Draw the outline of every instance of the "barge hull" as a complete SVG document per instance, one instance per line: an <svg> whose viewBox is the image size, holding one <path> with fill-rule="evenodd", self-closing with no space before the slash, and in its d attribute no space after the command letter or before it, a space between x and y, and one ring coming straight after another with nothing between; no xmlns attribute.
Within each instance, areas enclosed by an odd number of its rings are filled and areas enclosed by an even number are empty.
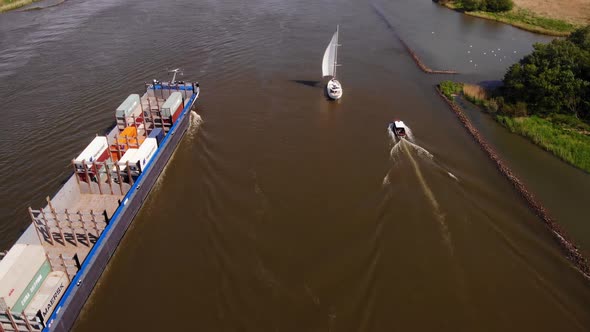
<svg viewBox="0 0 590 332"><path fill-rule="evenodd" d="M191 109L198 97L198 89L191 97L182 112L176 124L171 128L170 132L164 139L153 161L137 180L122 201L120 206L112 217L108 227L92 249L76 277L70 284L63 297L50 318L44 331L66 332L70 330L87 300L118 246L126 231L141 207L187 130L190 123Z"/></svg>

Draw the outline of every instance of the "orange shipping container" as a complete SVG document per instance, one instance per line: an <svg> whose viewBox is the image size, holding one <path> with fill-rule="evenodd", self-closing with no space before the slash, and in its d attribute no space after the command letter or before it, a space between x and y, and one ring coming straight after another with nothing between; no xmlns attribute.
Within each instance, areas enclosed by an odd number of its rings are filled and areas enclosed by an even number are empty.
<svg viewBox="0 0 590 332"><path fill-rule="evenodd" d="M144 140L145 138L141 138L137 139L137 128L132 126L128 127L126 127L121 133L118 140L118 144L119 144L122 150L127 150L126 149L134 147L134 148L138 148ZM126 146L128 142L130 146Z"/></svg>

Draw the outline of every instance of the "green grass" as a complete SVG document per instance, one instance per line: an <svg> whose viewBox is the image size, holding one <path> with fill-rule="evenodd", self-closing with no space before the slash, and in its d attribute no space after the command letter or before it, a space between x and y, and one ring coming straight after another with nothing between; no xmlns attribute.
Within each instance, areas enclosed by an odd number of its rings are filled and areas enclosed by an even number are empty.
<svg viewBox="0 0 590 332"><path fill-rule="evenodd" d="M38 1L40 0L1 0L0 3L0 13L6 12L12 10L17 9L34 2Z"/></svg>
<svg viewBox="0 0 590 332"><path fill-rule="evenodd" d="M454 95L457 95L461 93L463 88L463 84L447 80L440 83L439 82L439 87L442 93L448 98L452 100Z"/></svg>
<svg viewBox="0 0 590 332"><path fill-rule="evenodd" d="M577 28L577 25L561 20L543 17L537 15L527 10L520 8L515 8L510 11L497 13L480 11L471 11L473 12L465 11L460 2L451 1L443 4L445 6L452 9L463 12L468 15L496 21L509 24L522 29L537 33L558 36L567 36Z"/></svg>
<svg viewBox="0 0 590 332"><path fill-rule="evenodd" d="M527 30L540 33L561 36L566 36L577 28L577 26L558 19L547 18L538 16L529 11L522 9L515 9L511 11L495 13L479 11L473 12L467 12L467 14L478 17L486 18L505 23Z"/></svg>
<svg viewBox="0 0 590 332"><path fill-rule="evenodd" d="M535 116L515 118L506 116L498 115L497 120L512 132L517 133L531 139L534 143L551 152L563 160L590 173L590 133L584 131L587 125L583 123L579 123L572 127L560 119L552 118L546 119Z"/></svg>

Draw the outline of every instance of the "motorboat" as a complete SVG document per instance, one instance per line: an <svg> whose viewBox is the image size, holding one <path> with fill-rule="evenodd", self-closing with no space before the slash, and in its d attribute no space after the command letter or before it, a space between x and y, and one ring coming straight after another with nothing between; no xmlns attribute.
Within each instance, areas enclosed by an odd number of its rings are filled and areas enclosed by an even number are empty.
<svg viewBox="0 0 590 332"><path fill-rule="evenodd" d="M394 120L393 122L389 124L389 128L394 135L399 138L405 138L407 135L407 127L404 123L403 121L398 120Z"/></svg>

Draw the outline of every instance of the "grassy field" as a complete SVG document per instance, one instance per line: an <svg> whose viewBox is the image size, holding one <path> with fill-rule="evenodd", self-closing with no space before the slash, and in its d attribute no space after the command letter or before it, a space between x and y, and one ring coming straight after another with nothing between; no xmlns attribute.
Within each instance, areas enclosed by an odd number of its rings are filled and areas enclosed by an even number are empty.
<svg viewBox="0 0 590 332"><path fill-rule="evenodd" d="M532 4L535 0L526 0L529 7L520 7L518 1L515 1L516 5L511 11L495 13L480 11L464 11L459 3L452 1L442 4L445 6L452 9L460 11L468 15L496 21L509 24L528 31L549 35L558 36L567 36L579 26L581 19L578 18L574 19L570 16L564 14L563 18L559 18L551 17L540 14L541 10L534 11L529 8L535 8ZM569 1L558 2L561 7L568 7ZM590 11L580 14L590 18ZM536 0L537 3L542 3L542 0ZM576 3L577 0L571 1Z"/></svg>
<svg viewBox="0 0 590 332"><path fill-rule="evenodd" d="M544 149L551 152L563 160L590 173L590 132L586 132L582 129L578 128L573 128L568 125L561 123L556 119L546 119L535 116L515 118L498 115L497 120L512 132L525 136Z"/></svg>
<svg viewBox="0 0 590 332"><path fill-rule="evenodd" d="M528 31L555 36L566 36L576 29L576 25L568 23L562 20L537 16L537 15L527 10L518 8L507 12L494 13L478 11L474 12L465 12L469 15L488 19L504 23L510 24L514 26Z"/></svg>
<svg viewBox="0 0 590 332"><path fill-rule="evenodd" d="M577 25L586 25L590 24L590 1L586 0L562 0L558 1L554 0L513 0L514 4L518 7L532 12L538 16L552 18L565 21Z"/></svg>
<svg viewBox="0 0 590 332"><path fill-rule="evenodd" d="M38 1L40 0L0 0L0 13L6 12L12 10L17 9L34 2Z"/></svg>

